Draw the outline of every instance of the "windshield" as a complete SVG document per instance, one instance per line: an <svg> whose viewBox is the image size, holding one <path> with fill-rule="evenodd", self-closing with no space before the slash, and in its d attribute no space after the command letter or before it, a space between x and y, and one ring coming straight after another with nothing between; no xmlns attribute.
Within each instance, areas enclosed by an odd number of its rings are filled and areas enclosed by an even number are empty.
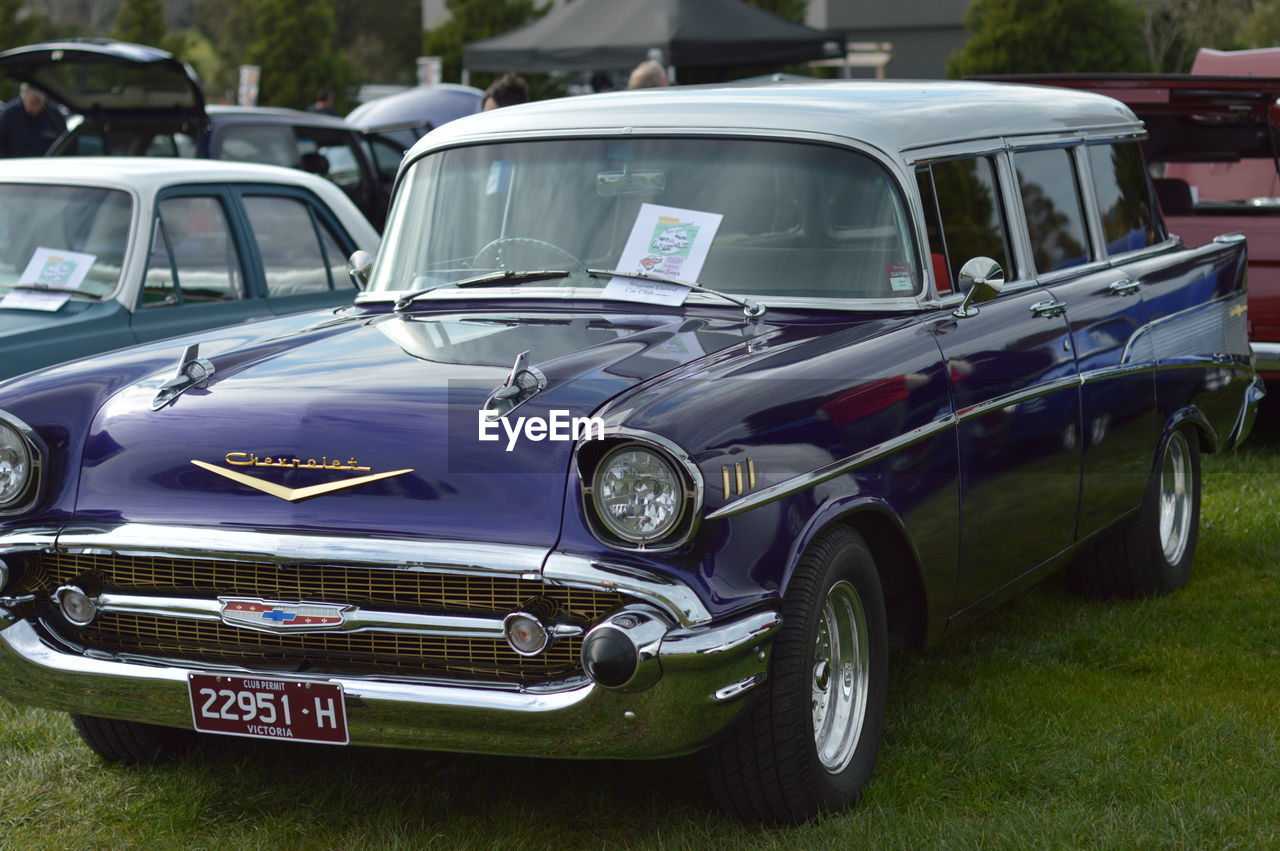
<svg viewBox="0 0 1280 851"><path fill-rule="evenodd" d="M110 295L115 289L120 278L122 262L129 237L132 208L130 196L123 191L88 187L24 184L0 184L0 295L20 284L42 285L52 288L77 290L100 297Z"/></svg>
<svg viewBox="0 0 1280 851"><path fill-rule="evenodd" d="M886 298L916 295L922 282L901 194L887 171L869 157L850 150L800 143L710 138L546 140L449 149L420 159L404 177L371 281L371 291L414 291L499 270L574 270L589 267L658 274L744 295L813 298ZM575 275L573 286L602 286L608 282Z"/></svg>

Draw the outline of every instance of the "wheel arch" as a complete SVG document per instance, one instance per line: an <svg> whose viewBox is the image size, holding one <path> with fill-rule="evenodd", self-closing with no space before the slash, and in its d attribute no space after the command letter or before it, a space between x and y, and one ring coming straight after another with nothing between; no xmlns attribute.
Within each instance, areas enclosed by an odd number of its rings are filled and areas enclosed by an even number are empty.
<svg viewBox="0 0 1280 851"><path fill-rule="evenodd" d="M1216 453L1222 444L1221 438L1205 414L1195 404L1188 404L1174 411L1167 419L1156 452L1155 458L1159 458L1159 450L1173 431L1184 426L1192 426L1196 435L1199 450L1203 453Z"/></svg>
<svg viewBox="0 0 1280 851"><path fill-rule="evenodd" d="M865 541L874 559L884 596L890 645L894 647L920 648L931 642L929 604L923 581L920 559L897 512L884 499L861 497L833 503L813 518L796 540L788 554L788 561L781 592L786 593L799 560L811 543L827 529L835 525L843 525L858 533Z"/></svg>

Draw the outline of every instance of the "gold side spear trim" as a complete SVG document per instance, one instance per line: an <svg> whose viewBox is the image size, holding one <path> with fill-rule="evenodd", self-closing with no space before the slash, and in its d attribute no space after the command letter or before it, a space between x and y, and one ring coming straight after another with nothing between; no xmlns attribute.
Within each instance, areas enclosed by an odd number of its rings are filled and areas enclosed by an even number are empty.
<svg viewBox="0 0 1280 851"><path fill-rule="evenodd" d="M193 459L191 463L199 467L236 482L284 500L295 502L361 485L387 478L413 472L413 468L380 473L295 489L262 480L252 476Z"/></svg>

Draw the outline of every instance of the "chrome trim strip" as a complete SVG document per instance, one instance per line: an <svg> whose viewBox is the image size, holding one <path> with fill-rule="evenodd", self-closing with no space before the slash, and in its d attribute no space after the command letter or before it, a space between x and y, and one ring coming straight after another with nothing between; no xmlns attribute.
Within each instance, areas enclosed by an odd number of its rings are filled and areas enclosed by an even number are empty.
<svg viewBox="0 0 1280 851"><path fill-rule="evenodd" d="M687 585L647 571L558 552L553 552L547 559L543 572L543 581L561 585L619 592L653 603L677 618L683 626L692 626L709 623L712 617L696 593Z"/></svg>
<svg viewBox="0 0 1280 851"><path fill-rule="evenodd" d="M1258 342L1252 342L1251 348L1255 361L1255 369L1259 372L1280 372L1280 343Z"/></svg>
<svg viewBox="0 0 1280 851"><path fill-rule="evenodd" d="M957 420L954 414L946 414L940 418L897 437L889 439L845 458L753 493L740 500L721 507L707 516L708 520L729 517L777 500L847 473L898 450L931 437L954 426Z"/></svg>
<svg viewBox="0 0 1280 851"><path fill-rule="evenodd" d="M956 412L958 423L983 416L993 411L1007 408L1025 401L1047 395L1080 384L1080 376L1077 372L1008 393L961 409Z"/></svg>
<svg viewBox="0 0 1280 851"><path fill-rule="evenodd" d="M1233 301L1244 301L1246 294L1242 291L1234 291L1148 322L1136 329L1130 336L1121 355L1121 362L1128 362L1131 356L1133 347L1136 341L1140 340L1144 334L1149 334L1157 327L1178 320L1195 313L1210 309L1221 304Z"/></svg>
<svg viewBox="0 0 1280 851"><path fill-rule="evenodd" d="M1230 354L1160 363L1125 363L1061 377L969 406L896 438L882 442L860 452L812 471L798 475L724 506L707 515L708 520L730 517L801 491L859 468L955 425L1019 403L1071 387L1143 373L1180 369L1215 367L1251 372L1250 366L1234 361Z"/></svg>
<svg viewBox="0 0 1280 851"><path fill-rule="evenodd" d="M537 580L546 549L533 546L396 538L362 537L257 531L216 527L197 527L139 524L126 524L112 528L67 527L57 538L55 549L62 552L146 556L172 556L223 561L256 560L281 564L308 563L387 567L401 570L507 576Z"/></svg>
<svg viewBox="0 0 1280 851"><path fill-rule="evenodd" d="M278 635L355 632L376 632L429 635L449 637L503 639L503 618L405 613L355 609L344 612L341 625L310 630L303 628L273 629L269 627L260 628L240 622L230 622L229 626ZM215 600L102 592L94 599L99 611L109 613L143 614L178 619L223 622L222 613L225 601L251 599L222 597ZM282 601L259 600L253 597L254 602L269 603Z"/></svg>

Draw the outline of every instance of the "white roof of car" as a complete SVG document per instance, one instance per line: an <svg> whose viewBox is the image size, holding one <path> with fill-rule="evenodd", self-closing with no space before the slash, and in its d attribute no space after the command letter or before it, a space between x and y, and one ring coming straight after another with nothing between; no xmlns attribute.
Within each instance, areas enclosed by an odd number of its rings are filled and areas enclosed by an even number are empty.
<svg viewBox="0 0 1280 851"><path fill-rule="evenodd" d="M858 139L891 153L974 139L1068 133L1130 133L1141 130L1141 122L1120 102L1103 96L1068 89L969 81L814 81L648 89L564 98L499 109L459 119L433 131L414 147L412 154L458 142L524 135L564 134L759 132L775 135L815 134Z"/></svg>
<svg viewBox="0 0 1280 851"><path fill-rule="evenodd" d="M155 157L97 157L56 156L35 158L0 159L0 182L44 182L130 188L140 192L154 191L176 183L263 182L307 187L327 197L333 185L322 177L295 169L277 166L214 160Z"/></svg>

